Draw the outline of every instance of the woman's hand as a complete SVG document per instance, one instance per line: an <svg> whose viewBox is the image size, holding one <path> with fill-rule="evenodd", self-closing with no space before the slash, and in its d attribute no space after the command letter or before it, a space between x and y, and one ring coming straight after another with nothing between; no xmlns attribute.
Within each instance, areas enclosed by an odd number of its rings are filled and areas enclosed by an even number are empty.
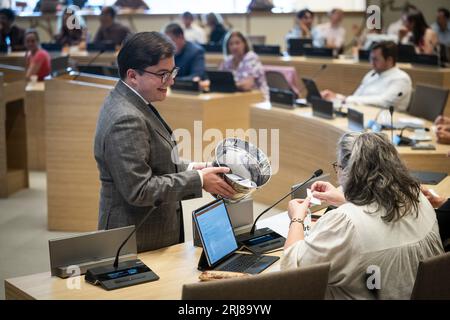
<svg viewBox="0 0 450 320"><path fill-rule="evenodd" d="M344 194L330 183L328 182L316 181L311 187L312 195L316 198L326 202L331 205L338 207L346 202Z"/></svg>
<svg viewBox="0 0 450 320"><path fill-rule="evenodd" d="M236 82L236 85L239 90L246 91L250 91L254 88L255 82L253 77L248 77L246 78Z"/></svg>
<svg viewBox="0 0 450 320"><path fill-rule="evenodd" d="M308 197L305 199L294 199L290 201L289 200L288 210L288 214L291 220L294 218L298 218L304 220L307 214L310 203L310 198Z"/></svg>
<svg viewBox="0 0 450 320"><path fill-rule="evenodd" d="M428 189L423 186L421 186L421 189L423 193L429 201L434 208L438 208L442 206L442 205L448 200L444 198L439 196L434 193L433 193Z"/></svg>

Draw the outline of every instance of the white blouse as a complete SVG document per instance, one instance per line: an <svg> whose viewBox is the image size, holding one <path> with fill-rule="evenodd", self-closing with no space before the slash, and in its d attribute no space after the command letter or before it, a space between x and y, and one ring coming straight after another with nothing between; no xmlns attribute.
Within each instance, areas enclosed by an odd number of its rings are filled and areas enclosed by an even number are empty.
<svg viewBox="0 0 450 320"><path fill-rule="evenodd" d="M384 222L381 218L384 212L366 213L376 211L373 205L360 207L350 203L345 204L334 210L329 212L319 219L308 237L295 243L285 251L281 260L281 269L293 268L325 262L331 262L326 299L409 299L413 288L419 262L424 259L444 253L440 237L435 211L422 193L419 205L419 215L409 214L395 222ZM369 290L367 282L372 286L379 286L379 290Z"/></svg>

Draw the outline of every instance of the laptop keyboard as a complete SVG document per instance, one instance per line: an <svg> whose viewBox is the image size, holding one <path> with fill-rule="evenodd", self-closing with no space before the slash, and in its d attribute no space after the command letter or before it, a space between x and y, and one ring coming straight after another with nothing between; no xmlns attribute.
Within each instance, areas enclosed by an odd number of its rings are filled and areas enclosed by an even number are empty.
<svg viewBox="0 0 450 320"><path fill-rule="evenodd" d="M239 254L239 256L226 264L221 266L220 270L224 271L239 272L243 272L245 271L256 263L258 262L258 261L261 257L259 256L247 254Z"/></svg>

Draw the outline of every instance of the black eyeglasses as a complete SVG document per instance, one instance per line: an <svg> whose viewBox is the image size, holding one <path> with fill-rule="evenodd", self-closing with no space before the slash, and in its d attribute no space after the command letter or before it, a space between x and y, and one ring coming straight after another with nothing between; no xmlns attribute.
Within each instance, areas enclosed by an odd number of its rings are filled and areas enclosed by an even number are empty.
<svg viewBox="0 0 450 320"><path fill-rule="evenodd" d="M148 71L144 70L140 70L143 72L154 75L160 77L161 81L162 84L167 82L170 79L168 78L174 79L177 75L179 71L180 68L179 67L175 67L172 71L168 71L163 73L155 73Z"/></svg>
<svg viewBox="0 0 450 320"><path fill-rule="evenodd" d="M342 166L337 163L337 161L333 163L332 164L333 168L336 174L338 173L338 168L340 169L344 168Z"/></svg>

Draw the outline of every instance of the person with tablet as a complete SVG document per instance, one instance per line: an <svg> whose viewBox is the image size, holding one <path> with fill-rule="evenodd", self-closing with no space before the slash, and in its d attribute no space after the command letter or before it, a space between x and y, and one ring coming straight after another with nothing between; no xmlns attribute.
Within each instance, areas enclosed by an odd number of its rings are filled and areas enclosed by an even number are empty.
<svg viewBox="0 0 450 320"><path fill-rule="evenodd" d="M330 101L339 100L346 104L352 104L371 105L383 108L388 108L393 105L398 111L406 111L408 107L412 92L412 83L411 79L407 73L401 70L396 66L398 51L397 45L391 41L387 41L376 44L371 50L370 58L373 69L366 74L357 90L351 95L347 97L329 90L325 90L321 92L323 98Z"/></svg>
<svg viewBox="0 0 450 320"><path fill-rule="evenodd" d="M384 133L346 133L339 140L337 150L337 161L333 164L343 191L336 188L329 183L318 181L311 186L312 196L338 208L323 215L311 230L309 236L305 238L303 222L307 214L310 199L296 199L290 201L288 211L291 222L281 263L281 269L296 268L330 261L331 266L326 294L326 299L410 299L420 261L444 253L435 211L421 190L419 182L411 176L408 170L401 160L395 147Z"/></svg>

